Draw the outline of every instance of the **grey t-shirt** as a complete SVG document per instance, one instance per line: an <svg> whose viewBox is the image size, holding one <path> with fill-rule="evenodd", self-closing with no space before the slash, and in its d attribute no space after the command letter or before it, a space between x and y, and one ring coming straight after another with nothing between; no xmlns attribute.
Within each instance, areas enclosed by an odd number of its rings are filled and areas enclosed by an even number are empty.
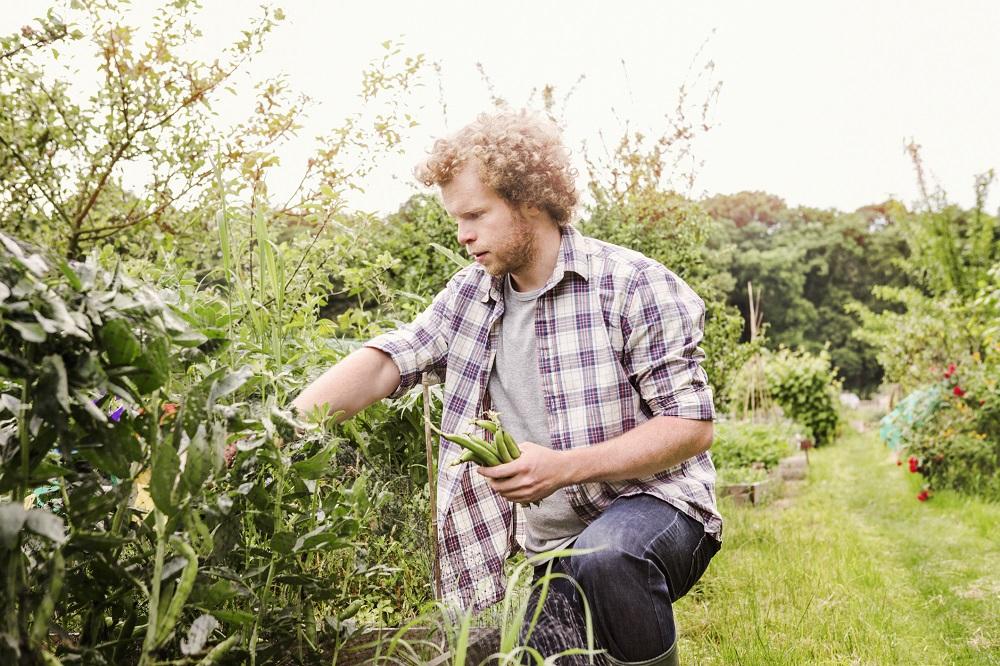
<svg viewBox="0 0 1000 666"><path fill-rule="evenodd" d="M547 447L551 446L535 343L535 312L540 289L529 292L519 292L513 289L509 274L504 281L504 313L501 320L498 347L488 387L493 408L499 413L504 426L517 441L529 441ZM536 506L523 508L525 520L525 550L528 557L565 547L587 526L571 508L564 489L559 489Z"/></svg>

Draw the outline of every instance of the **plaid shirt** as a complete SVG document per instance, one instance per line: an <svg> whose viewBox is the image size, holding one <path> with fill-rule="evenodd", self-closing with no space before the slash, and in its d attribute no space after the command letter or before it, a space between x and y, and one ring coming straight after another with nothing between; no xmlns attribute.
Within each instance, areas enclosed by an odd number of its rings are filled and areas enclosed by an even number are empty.
<svg viewBox="0 0 1000 666"><path fill-rule="evenodd" d="M592 446L621 435L658 414L706 421L714 418L712 392L700 363L705 355L698 345L703 336L704 303L682 280L659 263L637 252L586 237L571 226L564 227L558 261L538 300L535 325L537 352L553 450ZM418 384L424 371L444 378L442 431L465 433L488 406L487 386L496 353L500 321L504 310L502 282L474 263L455 274L446 287L414 322L365 343L388 353L399 367L402 382L389 398L398 398ZM442 438L439 457L438 520L443 598L450 603L481 610L504 598L503 561L518 548L515 535L523 532L523 518L468 465L449 466L462 449ZM566 487L572 508L589 524L617 497L641 493L656 495L701 522L713 537L721 538L721 518L716 509L714 491L715 471L709 455L704 452L654 476L629 481L588 483Z"/></svg>

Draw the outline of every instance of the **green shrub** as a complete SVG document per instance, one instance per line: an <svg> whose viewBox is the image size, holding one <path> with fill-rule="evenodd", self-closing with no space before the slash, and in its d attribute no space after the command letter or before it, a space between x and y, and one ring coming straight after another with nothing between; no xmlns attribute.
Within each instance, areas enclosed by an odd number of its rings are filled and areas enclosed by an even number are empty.
<svg viewBox="0 0 1000 666"><path fill-rule="evenodd" d="M817 355L802 351L793 352L785 347L765 357L765 368L768 389L772 397L788 417L794 420L808 430L816 445L831 443L838 433L841 423L837 405L840 382L825 350Z"/></svg>
<svg viewBox="0 0 1000 666"><path fill-rule="evenodd" d="M755 463L761 463L767 469L774 467L783 458L791 454L794 435L792 424L778 422L766 423L751 423L743 421L729 421L716 424L715 435L711 449L711 456L716 467L721 470L748 468Z"/></svg>
<svg viewBox="0 0 1000 666"><path fill-rule="evenodd" d="M956 433L946 438L930 436L916 436L909 442L908 451L916 461L917 471L926 478L931 489L948 488L1000 501L1000 444L996 441L989 441L973 433Z"/></svg>
<svg viewBox="0 0 1000 666"><path fill-rule="evenodd" d="M910 424L903 423L901 440L912 471L922 474L930 488L947 488L1000 501L1000 393L998 389L1000 366L995 356L984 358L975 354L944 369L942 379L932 389L938 396L928 417Z"/></svg>

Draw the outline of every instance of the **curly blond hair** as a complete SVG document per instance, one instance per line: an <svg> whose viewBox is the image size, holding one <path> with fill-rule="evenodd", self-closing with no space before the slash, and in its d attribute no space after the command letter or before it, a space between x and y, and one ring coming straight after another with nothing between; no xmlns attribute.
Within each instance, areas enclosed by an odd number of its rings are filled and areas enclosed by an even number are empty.
<svg viewBox="0 0 1000 666"><path fill-rule="evenodd" d="M561 226L570 222L578 200L575 184L576 170L570 166L569 152L563 144L559 127L539 113L523 110L505 111L493 114L481 113L477 119L453 135L436 141L429 156L414 169L414 176L426 186L445 185L472 159L479 161L481 181L512 205L533 205L543 209Z"/></svg>

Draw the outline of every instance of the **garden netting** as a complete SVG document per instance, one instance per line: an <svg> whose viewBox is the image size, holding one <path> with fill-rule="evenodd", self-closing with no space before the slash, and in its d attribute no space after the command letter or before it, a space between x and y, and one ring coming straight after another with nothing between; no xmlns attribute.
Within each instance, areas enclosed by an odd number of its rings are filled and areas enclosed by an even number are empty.
<svg viewBox="0 0 1000 666"><path fill-rule="evenodd" d="M921 426L930 419L943 400L944 394L940 386L933 385L915 390L905 397L894 409L881 419L879 435L890 449L897 450L901 447L903 439L908 432Z"/></svg>

